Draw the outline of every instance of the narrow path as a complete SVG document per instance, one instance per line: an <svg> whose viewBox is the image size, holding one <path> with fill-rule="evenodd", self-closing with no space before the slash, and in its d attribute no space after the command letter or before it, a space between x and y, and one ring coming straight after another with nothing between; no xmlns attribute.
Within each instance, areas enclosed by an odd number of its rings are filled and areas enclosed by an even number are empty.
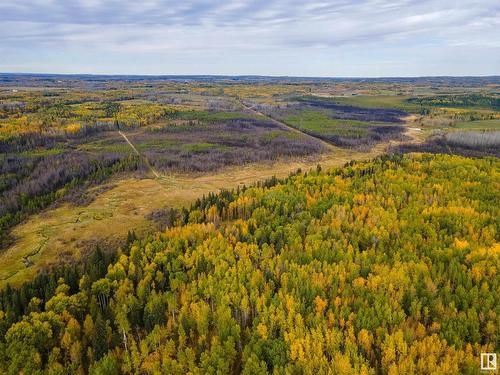
<svg viewBox="0 0 500 375"><path fill-rule="evenodd" d="M300 130L276 119L257 110L253 106L249 106L242 102L240 103L243 107L255 114L262 116L266 118L270 121L282 128L282 129L294 132L318 141L329 150L335 150L335 146L328 142L320 138L307 133Z"/></svg>
<svg viewBox="0 0 500 375"><path fill-rule="evenodd" d="M119 130L118 129L118 133L122 136L135 152L136 154L140 156L140 154L138 150L136 148L131 142L125 134Z"/></svg>
<svg viewBox="0 0 500 375"><path fill-rule="evenodd" d="M131 147L138 156L140 156L156 178L160 178L162 177L158 172L151 164L147 158L141 154L128 138L124 133L119 130L118 131L118 132L126 141Z"/></svg>

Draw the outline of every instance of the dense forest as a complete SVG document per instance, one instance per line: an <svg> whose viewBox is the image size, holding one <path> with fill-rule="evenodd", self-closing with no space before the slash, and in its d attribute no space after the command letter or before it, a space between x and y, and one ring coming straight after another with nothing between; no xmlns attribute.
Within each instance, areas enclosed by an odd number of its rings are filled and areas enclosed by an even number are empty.
<svg viewBox="0 0 500 375"><path fill-rule="evenodd" d="M500 315L499 240L500 164L496 157L476 159L446 155L412 154L385 156L367 162L352 162L341 168L294 174L284 180L275 179L250 187L201 198L188 210L167 212L169 229L138 241L132 233L125 247L110 260L97 250L86 266L66 268L49 276L43 274L20 289L6 288L0 295L0 372L8 374L79 374L161 373L172 374L263 374L268 373L401 374L424 373L430 374L477 373L479 353L499 351L500 338L498 331Z"/></svg>

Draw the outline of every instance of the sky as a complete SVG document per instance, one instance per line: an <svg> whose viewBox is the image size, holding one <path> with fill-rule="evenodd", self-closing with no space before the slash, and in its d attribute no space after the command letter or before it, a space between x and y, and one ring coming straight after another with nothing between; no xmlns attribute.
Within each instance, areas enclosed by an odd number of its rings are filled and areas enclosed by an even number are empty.
<svg viewBox="0 0 500 375"><path fill-rule="evenodd" d="M187 74L353 77L461 75L500 75L500 0L469 1L459 0L421 0L417 1L347 0L260 0L254 1L188 0L0 0L0 72L119 74Z"/></svg>

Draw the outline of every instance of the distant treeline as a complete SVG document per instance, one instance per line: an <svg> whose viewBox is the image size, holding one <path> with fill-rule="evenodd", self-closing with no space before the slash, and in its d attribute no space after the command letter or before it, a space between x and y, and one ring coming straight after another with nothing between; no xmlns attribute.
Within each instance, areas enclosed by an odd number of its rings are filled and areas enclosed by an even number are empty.
<svg viewBox="0 0 500 375"><path fill-rule="evenodd" d="M407 99L408 103L417 104L422 106L445 107L456 107L460 108L477 107L482 107L491 109L496 111L500 110L500 97L482 95L480 94L467 94L465 95L442 95L429 97L413 98Z"/></svg>

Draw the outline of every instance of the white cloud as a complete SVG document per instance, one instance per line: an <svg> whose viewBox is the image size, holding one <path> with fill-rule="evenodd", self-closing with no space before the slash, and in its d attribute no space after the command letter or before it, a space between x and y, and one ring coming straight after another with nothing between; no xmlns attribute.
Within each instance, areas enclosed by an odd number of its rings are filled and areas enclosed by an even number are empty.
<svg viewBox="0 0 500 375"><path fill-rule="evenodd" d="M335 59L350 52L355 66L365 66L359 74L370 74L366 67L380 59L363 54L364 61L357 61L360 49L384 53L389 61L397 61L412 49L423 55L430 45L440 47L442 53L460 53L468 48L487 49L491 62L488 73L492 73L500 57L500 6L497 1L457 1L453 2L437 0L410 1L376 0L353 1L337 0L332 1L266 0L251 1L195 0L176 1L148 0L82 0L78 1L56 0L22 0L14 1L0 0L0 62L5 66L26 66L26 61L16 61L16 56L35 61L44 57L39 66L49 64L47 50L53 50L57 58L80 55L92 69L99 71L98 61L108 58L115 64L117 70L123 70L142 53L166 62L160 73L171 73L172 67L182 67L182 58L198 58L205 61L206 66L227 66L227 60L233 61L233 72L247 73L248 62L241 62L242 56L253 59L255 66L269 69L271 62L297 74L310 68L304 65L304 53L316 58ZM485 61L475 67L468 57L461 65L465 75L484 67ZM329 64L323 63L318 75L328 74ZM186 61L183 66L203 67L200 62ZM311 62L312 72L321 64ZM145 69L153 69L153 63L146 63ZM427 60L432 60L434 56L427 52ZM266 74L258 68L258 73Z"/></svg>

